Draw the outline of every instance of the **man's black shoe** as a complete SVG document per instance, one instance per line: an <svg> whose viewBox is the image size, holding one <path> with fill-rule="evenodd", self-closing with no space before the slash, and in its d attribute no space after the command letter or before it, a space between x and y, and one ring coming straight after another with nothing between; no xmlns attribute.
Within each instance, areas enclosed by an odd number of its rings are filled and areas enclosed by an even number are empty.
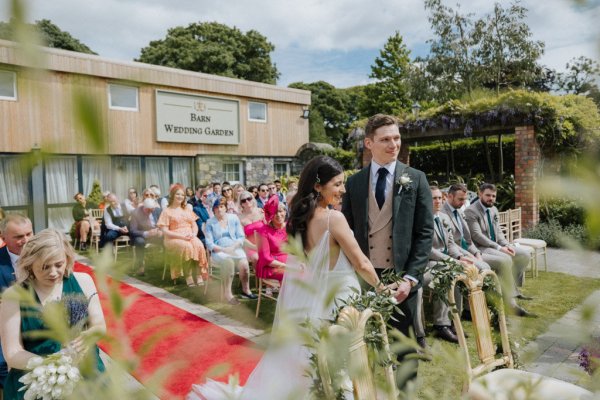
<svg viewBox="0 0 600 400"><path fill-rule="evenodd" d="M87 251L87 244L86 242L82 242L80 245L80 251Z"/></svg>
<svg viewBox="0 0 600 400"><path fill-rule="evenodd" d="M533 297L527 296L521 293L518 294L514 297L521 300L533 300Z"/></svg>
<svg viewBox="0 0 600 400"><path fill-rule="evenodd" d="M458 343L458 339L457 337L452 331L449 326L434 326L436 336L444 340L454 343Z"/></svg>
<svg viewBox="0 0 600 400"><path fill-rule="evenodd" d="M416 339L417 343L421 349L426 350L428 347L425 337L417 337Z"/></svg>
<svg viewBox="0 0 600 400"><path fill-rule="evenodd" d="M512 308L513 313L518 316L523 317L527 317L536 318L537 316L537 314L530 312L523 308L518 305L513 305Z"/></svg>
<svg viewBox="0 0 600 400"><path fill-rule="evenodd" d="M454 334L457 335L457 331L454 325L451 325L450 329L451 329ZM469 336L464 330L463 328L463 333L465 338L468 338Z"/></svg>

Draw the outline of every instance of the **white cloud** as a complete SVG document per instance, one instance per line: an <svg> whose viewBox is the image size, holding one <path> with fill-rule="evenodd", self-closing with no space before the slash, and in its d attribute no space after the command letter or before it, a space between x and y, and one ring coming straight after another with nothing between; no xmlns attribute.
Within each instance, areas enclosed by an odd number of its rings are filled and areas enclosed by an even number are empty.
<svg viewBox="0 0 600 400"><path fill-rule="evenodd" d="M324 80L342 86L365 83L372 60L361 59L349 62L353 55L364 57L365 51L376 52L395 31L399 31L409 48L423 49L425 41L432 36L422 0L305 0L301 1L277 0L228 0L220 1L198 0L108 0L100 1L62 0L31 0L28 4L30 20L49 19L105 57L128 60L139 56L140 50L152 40L163 38L170 27L201 21L216 21L229 25L234 25L243 30L256 29L277 46L274 56L283 73L281 82ZM597 47L594 26L599 15L597 2L585 9L578 7L573 0L526 0L521 3L530 10L527 21L536 39L546 42L546 54L541 61L552 68L562 68L571 57L582 55L595 58ZM461 10L479 15L490 10L493 6L489 0L462 1ZM0 19L7 20L9 2L5 1L0 13ZM346 52L346 57L330 57L329 63L321 62L328 52L338 55ZM456 8L456 0L444 0L445 5ZM510 1L501 0L507 7Z"/></svg>

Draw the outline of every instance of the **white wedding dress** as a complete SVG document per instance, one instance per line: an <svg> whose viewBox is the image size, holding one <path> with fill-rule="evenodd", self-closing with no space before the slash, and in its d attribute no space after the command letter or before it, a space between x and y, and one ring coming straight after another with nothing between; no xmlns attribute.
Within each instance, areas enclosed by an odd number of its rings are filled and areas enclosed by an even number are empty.
<svg viewBox="0 0 600 400"><path fill-rule="evenodd" d="M308 374L310 351L303 346L305 334L310 333L300 325L308 319L317 327L322 319L330 319L335 308L335 300L345 300L355 293L360 293L360 285L354 269L341 249L335 266L330 271L329 222L328 228L318 244L309 255L307 265L303 265L294 257L290 255L278 301L269 346L262 358L248 379L245 386L236 388L219 382L211 381L203 385L194 385L186 400L297 400L309 398L309 392L311 381Z"/></svg>

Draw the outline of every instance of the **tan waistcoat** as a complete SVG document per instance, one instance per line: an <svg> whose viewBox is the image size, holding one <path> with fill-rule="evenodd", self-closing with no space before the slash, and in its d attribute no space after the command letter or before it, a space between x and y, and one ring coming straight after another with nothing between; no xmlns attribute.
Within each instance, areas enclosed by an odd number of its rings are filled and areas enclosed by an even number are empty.
<svg viewBox="0 0 600 400"><path fill-rule="evenodd" d="M369 230L369 236L368 240L369 250L369 257L374 267L378 269L385 269L393 267L392 247L392 228L393 206L393 187L387 195L383 206L380 211L373 191L369 190L368 208Z"/></svg>

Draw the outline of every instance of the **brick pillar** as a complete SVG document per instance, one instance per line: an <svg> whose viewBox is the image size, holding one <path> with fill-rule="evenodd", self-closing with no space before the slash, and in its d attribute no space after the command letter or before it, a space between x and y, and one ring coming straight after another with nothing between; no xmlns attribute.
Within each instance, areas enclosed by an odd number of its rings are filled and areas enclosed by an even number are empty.
<svg viewBox="0 0 600 400"><path fill-rule="evenodd" d="M410 145L408 142L404 141L401 143L401 147L399 155L399 160L404 163L408 165L410 165Z"/></svg>
<svg viewBox="0 0 600 400"><path fill-rule="evenodd" d="M515 127L515 206L521 208L522 218L522 228L525 229L533 227L539 222L539 203L538 194L536 188L536 182L539 172L542 157L540 148L536 140L533 126Z"/></svg>

